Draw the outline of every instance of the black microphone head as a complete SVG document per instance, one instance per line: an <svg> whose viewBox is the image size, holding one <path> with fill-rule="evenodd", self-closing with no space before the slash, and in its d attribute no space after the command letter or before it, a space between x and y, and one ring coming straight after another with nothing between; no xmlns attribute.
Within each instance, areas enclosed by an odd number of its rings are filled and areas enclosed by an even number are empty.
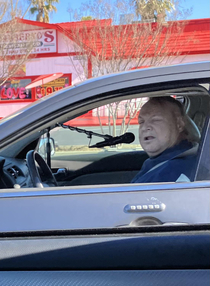
<svg viewBox="0 0 210 286"><path fill-rule="evenodd" d="M95 145L89 146L89 148L101 148L107 146L112 146L123 143L128 143L126 144L132 143L135 139L135 137L133 133L129 132L126 133L120 136L109 138L111 139L107 139L104 141L96 143Z"/></svg>
<svg viewBox="0 0 210 286"><path fill-rule="evenodd" d="M123 137L122 143L132 143L135 139L135 135L133 133L129 132L125 133L122 137Z"/></svg>

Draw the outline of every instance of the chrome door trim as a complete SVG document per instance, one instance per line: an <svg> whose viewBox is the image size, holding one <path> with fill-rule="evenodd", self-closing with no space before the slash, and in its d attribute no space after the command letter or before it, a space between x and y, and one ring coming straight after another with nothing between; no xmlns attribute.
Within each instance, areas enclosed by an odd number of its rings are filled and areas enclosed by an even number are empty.
<svg viewBox="0 0 210 286"><path fill-rule="evenodd" d="M194 190L202 188L209 188L210 192L210 181L200 181L198 182L176 183L167 183L163 184L163 183L156 184L152 183L148 184L128 184L106 185L97 185L85 186L78 187L80 186L72 187L52 187L42 189L40 188L23 188L16 191L13 189L5 189L0 190L0 199L9 198L28 197L51 196L74 195L96 194L109 193L137 192L142 191L142 192L155 191L159 191L170 190L168 191L177 190L187 190L194 189Z"/></svg>

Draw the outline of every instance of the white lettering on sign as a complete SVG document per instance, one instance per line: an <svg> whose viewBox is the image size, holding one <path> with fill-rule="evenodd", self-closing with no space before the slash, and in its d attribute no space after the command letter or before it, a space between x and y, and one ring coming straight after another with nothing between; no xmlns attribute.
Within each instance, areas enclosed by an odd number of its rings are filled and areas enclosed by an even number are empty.
<svg viewBox="0 0 210 286"><path fill-rule="evenodd" d="M42 30L38 30L28 31L17 33L14 35L8 35L10 34L0 36L0 49L5 49L7 55L13 55L24 54L28 52L30 49L32 54L47 53L57 52L56 47L56 30L50 29L44 29Z"/></svg>

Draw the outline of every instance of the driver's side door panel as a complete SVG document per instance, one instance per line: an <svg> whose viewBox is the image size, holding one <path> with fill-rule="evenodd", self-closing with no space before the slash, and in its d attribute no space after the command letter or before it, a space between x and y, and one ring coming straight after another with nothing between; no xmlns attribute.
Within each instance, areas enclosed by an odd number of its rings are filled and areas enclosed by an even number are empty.
<svg viewBox="0 0 210 286"><path fill-rule="evenodd" d="M2 232L13 231L20 231L64 229L81 229L126 226L144 223L139 219L150 217L149 221L164 223L183 223L187 224L206 223L210 222L210 211L209 207L210 195L210 183L206 182L196 183L145 184L113 185L96 187L86 186L85 188L79 187L63 187L39 189L30 189L27 193L23 191L13 191L5 193L1 189L0 196L0 227Z"/></svg>

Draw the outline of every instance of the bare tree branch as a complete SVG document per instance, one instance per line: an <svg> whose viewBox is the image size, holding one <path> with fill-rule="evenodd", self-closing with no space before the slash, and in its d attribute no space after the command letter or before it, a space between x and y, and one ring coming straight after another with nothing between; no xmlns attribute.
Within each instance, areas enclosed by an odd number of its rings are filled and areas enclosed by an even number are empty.
<svg viewBox="0 0 210 286"><path fill-rule="evenodd" d="M24 43L20 39L23 35L22 30L23 32L23 24L20 23L16 17L20 15L19 2L18 0L8 0L0 3L0 86L6 82L8 78L14 77L19 68L28 61L29 56L33 48L33 39L31 39L28 36L27 39Z"/></svg>
<svg viewBox="0 0 210 286"><path fill-rule="evenodd" d="M128 0L119 0L114 2L112 6L105 0L94 0L94 5L90 3L83 4L80 11L81 16L91 16L94 20L79 22L75 22L67 32L66 30L66 35L72 40L74 52L79 52L81 56L80 60L80 64L83 68L83 74L86 78L88 74L87 67L87 61L85 55L92 60L92 77L143 67L156 66L163 64L169 64L181 54L183 44L187 39L183 42L182 37L185 26L187 22L185 21L167 22L163 21L157 22L139 22L137 16L130 14L130 17L121 19L120 24L115 24L119 19L120 9L125 9ZM127 101L106 106L109 112L109 118L108 122L110 133L112 124L112 133L115 137L116 131L116 124L119 124L117 108L120 106L124 111L124 115L121 121L120 134L126 131L132 119L136 117L141 107L141 101L137 102ZM161 1L165 3L171 1ZM87 14L83 14L84 10ZM79 73L81 76L81 69ZM86 12L89 11L89 15Z"/></svg>

